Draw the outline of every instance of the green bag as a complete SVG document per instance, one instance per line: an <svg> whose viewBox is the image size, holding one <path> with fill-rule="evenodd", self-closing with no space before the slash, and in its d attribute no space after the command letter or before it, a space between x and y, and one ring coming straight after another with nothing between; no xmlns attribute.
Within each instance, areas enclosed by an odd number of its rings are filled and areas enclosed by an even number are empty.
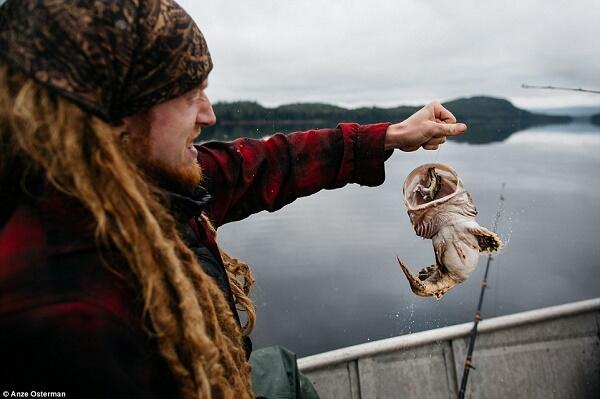
<svg viewBox="0 0 600 399"><path fill-rule="evenodd" d="M254 394L257 399L319 399L318 395L308 378L298 370L295 354L284 347L278 346L263 348L252 352L250 359L252 370L252 381Z"/></svg>

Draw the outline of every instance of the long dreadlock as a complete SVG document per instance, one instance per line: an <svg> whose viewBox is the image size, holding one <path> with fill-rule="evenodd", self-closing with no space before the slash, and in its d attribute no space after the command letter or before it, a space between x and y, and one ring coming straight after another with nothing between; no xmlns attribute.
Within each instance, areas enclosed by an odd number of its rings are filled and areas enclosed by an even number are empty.
<svg viewBox="0 0 600 399"><path fill-rule="evenodd" d="M92 214L96 223L97 243L110 243L124 259L144 300L144 310L151 332L156 336L159 350L179 383L184 398L252 398L250 371L241 342L242 334L222 293L212 279L203 272L195 257L180 237L173 218L161 203L161 192L143 177L129 157L124 154L107 124L62 97L55 95L29 78L5 65L0 65L0 171L0 182L18 162L41 173L50 184L67 195L78 198ZM254 307L248 296L253 279L247 265L223 254L238 307L248 312L244 334L250 333L255 321Z"/></svg>

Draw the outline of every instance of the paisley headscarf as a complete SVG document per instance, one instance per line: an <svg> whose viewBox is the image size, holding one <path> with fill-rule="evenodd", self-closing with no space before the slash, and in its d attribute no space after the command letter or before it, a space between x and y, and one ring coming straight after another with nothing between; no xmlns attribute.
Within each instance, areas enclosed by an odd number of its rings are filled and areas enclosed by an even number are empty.
<svg viewBox="0 0 600 399"><path fill-rule="evenodd" d="M22 70L29 76L108 122L117 122L121 118L144 110L185 93L203 82L212 68L212 62L204 37L190 16L174 0L7 0L0 8L0 58Z"/></svg>

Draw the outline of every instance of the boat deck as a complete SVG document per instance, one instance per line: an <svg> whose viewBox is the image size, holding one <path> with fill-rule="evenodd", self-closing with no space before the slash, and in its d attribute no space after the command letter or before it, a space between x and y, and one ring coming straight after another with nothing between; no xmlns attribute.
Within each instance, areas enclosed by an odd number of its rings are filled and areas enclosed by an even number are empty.
<svg viewBox="0 0 600 399"><path fill-rule="evenodd" d="M470 373L465 398L544 398L600 398L600 298L482 320L479 325L473 360L474 369ZM352 346L299 359L299 367L314 384L322 399L421 398L456 398L462 376L472 322Z"/></svg>

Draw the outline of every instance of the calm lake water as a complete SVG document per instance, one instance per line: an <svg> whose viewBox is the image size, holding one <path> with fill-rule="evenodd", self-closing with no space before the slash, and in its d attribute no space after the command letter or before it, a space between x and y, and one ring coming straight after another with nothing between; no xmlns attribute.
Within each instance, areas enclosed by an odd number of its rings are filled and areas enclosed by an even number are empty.
<svg viewBox="0 0 600 399"><path fill-rule="evenodd" d="M479 145L448 142L438 151L396 152L386 163L386 181L382 186L371 188L354 185L300 199L276 213L261 212L243 221L222 226L219 241L231 253L247 261L253 268L257 282L253 294L258 310L258 324L252 336L256 348L277 344L283 345L303 356L351 345L473 320L486 260L482 255L477 270L468 281L450 291L441 301L414 296L396 261L397 254L413 271L435 262L431 241L416 236L407 216L402 199L402 185L407 174L421 163L440 162L450 164L461 176L479 211L478 222L491 229L497 211L502 183L506 183L504 209L497 229L506 246L492 262L483 309L483 318L587 299L600 296L600 128L586 122L533 128L516 132L502 142Z"/></svg>

